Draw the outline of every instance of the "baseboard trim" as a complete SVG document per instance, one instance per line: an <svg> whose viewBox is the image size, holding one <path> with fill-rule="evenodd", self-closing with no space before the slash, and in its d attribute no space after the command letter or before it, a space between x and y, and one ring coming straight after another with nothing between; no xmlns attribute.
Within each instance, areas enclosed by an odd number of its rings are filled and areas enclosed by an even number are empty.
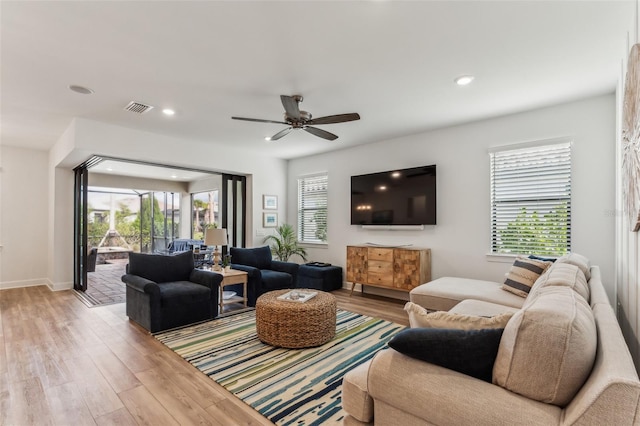
<svg viewBox="0 0 640 426"><path fill-rule="evenodd" d="M38 286L45 285L49 286L47 278L41 278L37 279L14 281L0 282L0 290L9 289Z"/></svg>
<svg viewBox="0 0 640 426"><path fill-rule="evenodd" d="M47 280L47 285L51 291L58 291L69 290L73 289L73 282L54 283L49 280Z"/></svg>

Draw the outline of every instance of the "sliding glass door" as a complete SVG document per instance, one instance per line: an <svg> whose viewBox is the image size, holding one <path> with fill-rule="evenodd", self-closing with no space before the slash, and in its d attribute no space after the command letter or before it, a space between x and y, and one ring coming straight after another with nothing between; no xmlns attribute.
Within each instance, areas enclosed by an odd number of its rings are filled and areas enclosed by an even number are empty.
<svg viewBox="0 0 640 426"><path fill-rule="evenodd" d="M221 219L222 227L227 229L229 241L229 246L238 247L245 247L246 233L246 177L236 175L222 174L222 196Z"/></svg>
<svg viewBox="0 0 640 426"><path fill-rule="evenodd" d="M147 192L140 194L140 252L147 253L162 253L166 252L169 243L174 239L179 237L180 198L180 194L169 192Z"/></svg>
<svg viewBox="0 0 640 426"><path fill-rule="evenodd" d="M88 259L87 228L88 204L87 200L88 196L88 169L102 160L97 157L92 158L74 169L74 289L84 292L87 288L87 271Z"/></svg>

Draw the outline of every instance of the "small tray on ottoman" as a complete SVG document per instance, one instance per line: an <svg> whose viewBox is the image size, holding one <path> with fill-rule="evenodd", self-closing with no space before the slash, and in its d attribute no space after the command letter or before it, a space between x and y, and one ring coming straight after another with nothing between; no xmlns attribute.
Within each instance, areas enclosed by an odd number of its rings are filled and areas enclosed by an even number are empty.
<svg viewBox="0 0 640 426"><path fill-rule="evenodd" d="M315 296L302 303L295 303L285 300L280 300L278 297L288 293L292 290L278 290L263 294L256 301L256 323L257 335L262 342L274 346L288 348L302 348L319 346L329 341L335 336L336 328L336 299L332 294L321 291L306 291L316 293Z"/></svg>

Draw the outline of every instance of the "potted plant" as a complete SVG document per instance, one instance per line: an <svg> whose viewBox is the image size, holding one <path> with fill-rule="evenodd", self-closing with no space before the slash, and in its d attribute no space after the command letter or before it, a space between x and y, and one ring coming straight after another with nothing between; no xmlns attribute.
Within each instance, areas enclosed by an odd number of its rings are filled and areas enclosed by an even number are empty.
<svg viewBox="0 0 640 426"><path fill-rule="evenodd" d="M222 257L222 267L224 268L225 272L228 272L231 268L231 255L229 254L227 254Z"/></svg>
<svg viewBox="0 0 640 426"><path fill-rule="evenodd" d="M286 262L293 255L298 255L306 262L306 250L298 244L297 237L292 225L284 223L276 228L276 234L269 235L264 238L263 242L273 244L270 244L272 254L280 260Z"/></svg>

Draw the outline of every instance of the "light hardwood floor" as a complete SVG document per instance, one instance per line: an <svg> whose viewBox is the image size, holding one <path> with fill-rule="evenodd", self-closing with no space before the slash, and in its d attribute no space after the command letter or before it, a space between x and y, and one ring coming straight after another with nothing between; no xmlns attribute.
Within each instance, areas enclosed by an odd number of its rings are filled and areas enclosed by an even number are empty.
<svg viewBox="0 0 640 426"><path fill-rule="evenodd" d="M124 303L92 308L85 306L72 291L51 292L47 287L42 286L0 291L0 425L175 425L200 424L223 425L272 425L269 421L196 369L126 317ZM404 302L372 296L352 295L344 289L335 293L340 308L408 325L408 320L403 308Z"/></svg>

